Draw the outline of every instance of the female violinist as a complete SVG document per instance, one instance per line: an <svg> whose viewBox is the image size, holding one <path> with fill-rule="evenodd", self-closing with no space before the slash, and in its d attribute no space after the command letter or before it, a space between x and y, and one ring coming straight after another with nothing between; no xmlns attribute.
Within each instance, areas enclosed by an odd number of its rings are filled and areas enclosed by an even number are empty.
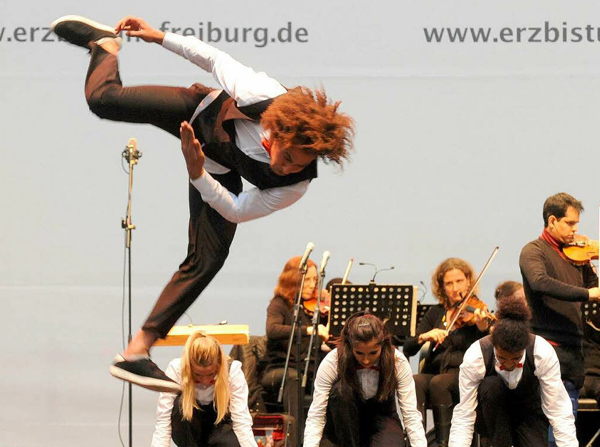
<svg viewBox="0 0 600 447"><path fill-rule="evenodd" d="M299 290L302 276L299 270L301 257L293 257L286 263L274 291L274 296L271 300L267 310L266 334L267 338L266 357L267 363L262 381L262 385L268 393L277 396L283 377L289 341L293 320L293 309ZM300 350L302 359L297 359L297 350L294 336L289 366L284 388L283 401L285 412L294 417L302 435L302 425L297 413L298 403L298 394L297 387L298 375L297 364L306 358L310 336L312 332L311 316L303 310L299 315L302 340ZM316 299L317 293L317 266L312 260L307 261L307 271L302 290L302 301ZM319 324L318 333L321 339L326 340L328 336L325 325ZM294 434L291 439L297 439ZM307 394L310 391L307 386Z"/></svg>
<svg viewBox="0 0 600 447"><path fill-rule="evenodd" d="M432 292L441 304L431 307L417 326L416 337L407 339L403 348L404 354L408 357L416 354L427 341L431 344L422 371L414 377L417 396L417 404L425 422L425 408L430 407L433 411L437 442L440 447L448 445L453 406L459 402L458 376L464 353L472 343L486 335L489 331L490 319L486 305L473 294L463 313L457 316L462 299L468 295L475 280L473 268L464 260L457 258L449 258L442 262L436 269L432 276ZM453 327L449 330L449 323L455 320Z"/></svg>

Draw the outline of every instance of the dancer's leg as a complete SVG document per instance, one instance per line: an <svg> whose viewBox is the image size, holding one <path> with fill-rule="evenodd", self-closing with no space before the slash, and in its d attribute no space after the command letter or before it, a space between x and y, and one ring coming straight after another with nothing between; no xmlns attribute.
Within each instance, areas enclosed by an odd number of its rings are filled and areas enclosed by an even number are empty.
<svg viewBox="0 0 600 447"><path fill-rule="evenodd" d="M91 56L85 84L85 93L90 109L99 117L117 121L152 124L178 137L181 122L190 119L198 105L211 89L196 83L189 88L154 86L123 87L120 77L117 58L120 47L120 39L111 27L80 16L65 16L55 21L51 27L58 36L70 43L90 50Z"/></svg>
<svg viewBox="0 0 600 447"><path fill-rule="evenodd" d="M179 138L181 122L190 119L200 102L212 89L199 84L194 84L190 88L159 86L145 86L123 87L119 72L117 55L107 52L102 45L91 44L91 57L85 84L85 96L91 111L101 118L115 121L150 124L160 128Z"/></svg>
<svg viewBox="0 0 600 447"><path fill-rule="evenodd" d="M142 329L136 336L123 354L123 358L117 358L110 371L114 376L153 390L164 391L178 390L178 385L165 376L147 356L150 347L158 338L166 336L170 329L196 299L218 272L227 258L237 225L228 221L203 201L199 192L190 184L189 189L190 215L188 255L162 292ZM232 172L222 175L215 175L214 178L230 191L238 194L242 188L241 179L237 173Z"/></svg>

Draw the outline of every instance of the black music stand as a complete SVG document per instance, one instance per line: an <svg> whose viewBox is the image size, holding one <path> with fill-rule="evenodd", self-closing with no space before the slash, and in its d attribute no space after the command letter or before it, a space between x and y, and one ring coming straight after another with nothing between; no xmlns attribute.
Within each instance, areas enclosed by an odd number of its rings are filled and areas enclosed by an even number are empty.
<svg viewBox="0 0 600 447"><path fill-rule="evenodd" d="M417 311L416 322L417 326L419 323L425 315L429 310L431 308L437 305L435 304L420 304L420 302L417 306Z"/></svg>
<svg viewBox="0 0 600 447"><path fill-rule="evenodd" d="M595 326L600 327L600 303L596 302L589 301L582 304L582 314L584 321L591 321Z"/></svg>
<svg viewBox="0 0 600 447"><path fill-rule="evenodd" d="M597 340L597 335L595 331L600 331L600 303L590 301L582 304L582 315L584 323L584 337L592 337L587 342L584 338L584 355L586 350L586 343L590 343L596 345L592 340ZM589 422L598 421L598 417L586 413L597 413L600 408L597 402L590 396L585 397L580 397L577 411L582 413L578 418L578 422L582 422L581 426L586 428L586 433ZM594 423L594 428L588 432L596 430L584 447L592 447L596 445L596 440L600 439L600 427L596 431L597 423Z"/></svg>
<svg viewBox="0 0 600 447"><path fill-rule="evenodd" d="M365 285L351 284L346 285L336 284L332 287L330 307L330 335L339 336L346 320L354 313L368 309L371 314L375 315L384 321L386 327L393 337L400 340L415 336L417 308L418 287L410 285L370 284Z"/></svg>

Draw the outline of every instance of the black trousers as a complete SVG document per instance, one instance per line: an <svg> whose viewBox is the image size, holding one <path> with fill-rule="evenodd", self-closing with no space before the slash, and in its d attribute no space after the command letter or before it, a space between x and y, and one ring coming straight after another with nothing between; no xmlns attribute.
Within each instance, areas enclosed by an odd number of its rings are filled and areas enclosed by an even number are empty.
<svg viewBox="0 0 600 447"><path fill-rule="evenodd" d="M85 94L91 111L101 118L118 121L151 124L179 137L180 122L190 119L198 105L211 89L197 83L188 88L152 86L123 87L119 74L117 57L108 53L96 45L92 45L91 58L85 85ZM199 192L189 184L189 209L190 213L187 256L162 292L143 327L145 331L151 332L162 338L166 336L171 328L207 286L224 264L236 231L236 224L228 221L203 201ZM212 175L215 179L231 192L237 194L242 191L241 177L236 173L232 171L223 175Z"/></svg>
<svg viewBox="0 0 600 447"><path fill-rule="evenodd" d="M378 402L375 398L367 400L358 400L351 396L345 396L341 391L341 382L336 382L332 387L329 397L327 409L326 422L323 433L328 440L340 447L405 447L404 432L396 410L395 395L384 402Z"/></svg>
<svg viewBox="0 0 600 447"><path fill-rule="evenodd" d="M459 393L458 379L459 369L453 369L445 373L437 374L418 374L414 376L417 401L417 406L423 415L423 422L425 418L424 412L426 408L442 405L451 406L459 402L460 398Z"/></svg>
<svg viewBox="0 0 600 447"><path fill-rule="evenodd" d="M581 392L581 397L590 398L594 399L600 404L600 377L596 376L589 376L589 375L585 377L584 386Z"/></svg>
<svg viewBox="0 0 600 447"><path fill-rule="evenodd" d="M214 424L216 420L216 412L212 404L203 406L199 409L194 409L192 420L188 421L184 420L181 412L180 403L181 396L179 395L175 400L171 418L172 438L174 443L179 447L240 447L239 441L233 430L231 420L228 416L217 425Z"/></svg>
<svg viewBox="0 0 600 447"><path fill-rule="evenodd" d="M521 396L517 398L512 397L509 389L499 376L493 375L484 378L479 387L476 429L479 433L489 439L494 447L515 447L548 446L548 431L549 423L539 404L540 396Z"/></svg>

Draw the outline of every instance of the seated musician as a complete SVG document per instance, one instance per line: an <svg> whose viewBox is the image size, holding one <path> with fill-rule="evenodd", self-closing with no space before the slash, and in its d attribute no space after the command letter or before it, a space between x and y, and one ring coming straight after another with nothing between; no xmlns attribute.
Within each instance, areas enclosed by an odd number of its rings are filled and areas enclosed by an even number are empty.
<svg viewBox="0 0 600 447"><path fill-rule="evenodd" d="M493 447L512 447L547 446L549 425L553 428L557 447L577 447L576 431L570 398L562 382L559 360L554 349L544 338L532 334L530 325L531 311L522 297L510 296L498 301L497 318L490 335L473 344L466 352L460 370L460 389L461 399L454 411L449 446L454 447L470 447L474 430L489 439Z"/></svg>
<svg viewBox="0 0 600 447"><path fill-rule="evenodd" d="M581 397L595 399L600 407L600 313L586 318L585 318L583 343L583 347L585 374L584 385L581 391Z"/></svg>
<svg viewBox="0 0 600 447"><path fill-rule="evenodd" d="M432 292L439 301L439 305L432 306L418 324L415 337L407 339L404 344L403 353L409 357L416 354L426 342L431 342L424 367L420 373L414 376L418 407L425 422L425 408L432 408L434 418L437 444L441 447L447 447L454 404L459 402L458 376L464 353L472 343L488 334L489 326L487 306L476 298L471 298L478 307L467 306L472 310L462 314L453 327L448 327L459 311L458 306L471 290L475 277L472 267L464 260L457 258L449 258L442 262L436 269L432 276Z"/></svg>
<svg viewBox="0 0 600 447"><path fill-rule="evenodd" d="M526 299L523 284L519 282L509 280L501 283L497 286L494 294L497 303L501 300L507 297L517 297L525 301Z"/></svg>
<svg viewBox="0 0 600 447"><path fill-rule="evenodd" d="M266 357L267 363L262 380L262 384L266 391L277 396L282 382L289 341L293 320L293 308L299 291L301 276L299 269L301 257L293 257L286 263L274 291L274 296L271 300L267 310L266 334L267 338ZM294 417L297 422L296 425L302 434L302 419L298 413L298 360L300 360L300 367L304 369L304 364L312 331L312 317L303 309L299 314L302 337L302 343L300 348L301 358L297 358L296 336L294 336L290 357L288 372L285 383L283 395L284 411ZM315 299L317 294L317 267L313 261L308 260L307 271L302 291L302 301ZM328 338L328 333L325 325L319 324L318 331L317 343ZM309 386L306 392L310 392Z"/></svg>
<svg viewBox="0 0 600 447"><path fill-rule="evenodd" d="M229 360L216 339L206 335L201 331L197 331L188 338L181 358L171 361L166 371L167 376L181 386L181 394L162 392L159 397L154 435L152 439L152 447L171 447L171 439L179 447L257 447L252 430L252 420L248 407L248 389L240 362Z"/></svg>

